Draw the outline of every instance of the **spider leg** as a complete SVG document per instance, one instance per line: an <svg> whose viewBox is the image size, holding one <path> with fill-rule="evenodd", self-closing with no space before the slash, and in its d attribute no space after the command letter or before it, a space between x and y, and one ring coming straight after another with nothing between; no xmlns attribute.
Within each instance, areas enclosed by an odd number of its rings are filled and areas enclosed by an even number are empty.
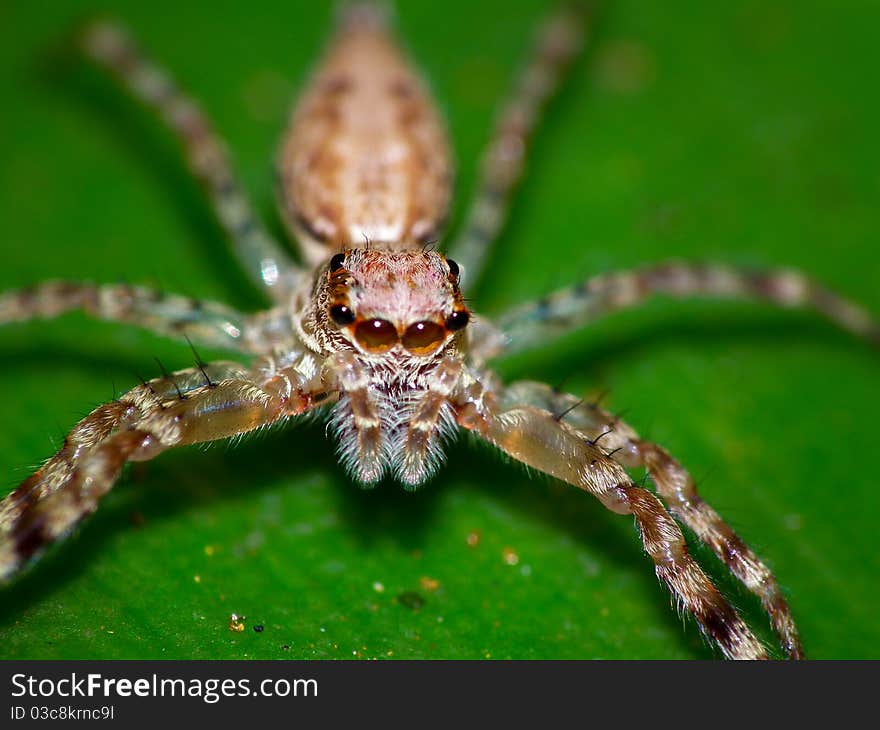
<svg viewBox="0 0 880 730"><path fill-rule="evenodd" d="M50 281L19 290L0 293L0 325L40 318L52 318L77 309L102 320L132 324L161 335L177 339L188 338L195 344L248 352L254 352L260 338L259 329L251 325L249 318L220 303L196 300L183 296L165 293L142 287L116 284L106 285L60 281Z"/></svg>
<svg viewBox="0 0 880 730"><path fill-rule="evenodd" d="M491 396L485 394L477 398L474 392L458 405L458 423L518 461L571 484L595 496L609 509L618 513L633 515L646 551L655 564L655 572L676 599L696 620L703 633L716 643L726 657L733 659L755 659L768 657L765 649L736 611L709 579L689 553L681 530L657 496L633 483L622 465L607 456L605 451L563 420L546 409L530 405L497 404Z"/></svg>
<svg viewBox="0 0 880 730"><path fill-rule="evenodd" d="M148 460L173 447L221 439L249 432L312 409L325 395L320 389L312 390L293 369L276 370L269 358L250 370L237 363L219 362L186 370L142 384L114 401L98 407L74 427L58 452L0 503L0 583L12 578L45 548L66 536L83 519L92 512L117 481L126 462Z"/></svg>
<svg viewBox="0 0 880 730"><path fill-rule="evenodd" d="M523 172L527 148L548 103L560 86L565 71L581 46L583 32L581 14L573 7L564 7L551 16L538 28L531 57L516 81L513 93L504 106L496 120L493 135L482 159L481 172L476 194L459 233L449 248L449 256L457 261L470 285L476 284L483 270L489 250L504 224L508 211L512 193Z"/></svg>
<svg viewBox="0 0 880 730"><path fill-rule="evenodd" d="M545 344L547 337L587 324L613 312L635 306L654 295L664 295L676 298L703 297L733 298L768 302L786 308L813 308L840 327L880 345L880 324L863 308L818 285L802 273L794 270L754 271L726 266L707 266L683 263L670 263L642 269L602 274L533 302L521 305L499 318L498 327L510 338L505 354Z"/></svg>
<svg viewBox="0 0 880 730"><path fill-rule="evenodd" d="M190 170L206 189L216 215L232 241L234 252L245 269L259 287L277 301L283 299L301 272L283 248L268 232L255 215L241 185L232 171L225 146L197 104L182 91L168 73L141 51L123 25L110 21L101 21L89 26L83 36L82 44L88 56L118 79L133 96L157 113L182 144Z"/></svg>
<svg viewBox="0 0 880 730"><path fill-rule="evenodd" d="M663 500L674 516L695 533L751 592L758 596L787 655L794 659L803 658L803 651L791 611L772 572L719 515L698 495L694 478L666 450L656 444L642 440L632 427L595 404L587 404L570 395L559 392L542 383L523 381L511 385L505 393L505 400L533 405L550 411L604 450L614 460L629 468L646 468Z"/></svg>

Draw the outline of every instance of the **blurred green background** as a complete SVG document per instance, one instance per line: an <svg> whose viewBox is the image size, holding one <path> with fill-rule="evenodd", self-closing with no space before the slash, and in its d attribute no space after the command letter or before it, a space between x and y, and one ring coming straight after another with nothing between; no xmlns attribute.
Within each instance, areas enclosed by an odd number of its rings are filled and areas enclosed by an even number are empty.
<svg viewBox="0 0 880 730"><path fill-rule="evenodd" d="M0 658L711 658L692 621L680 621L641 550L632 522L568 487L529 475L463 439L449 450L449 467L417 494L390 483L362 492L341 471L318 423L227 446L186 449L133 469L79 533L0 595ZM489 275L472 297L487 315L593 273L668 259L798 266L879 313L880 104L876 91L878 2L633 2L608 0L588 49L536 142L530 170ZM146 283L255 310L263 304L229 257L222 236L163 129L98 73L65 53L62 39L78 21L102 10L118 15L203 104L225 137L257 206L277 229L270 167L288 106L329 30L330 3L27 2L12 0L0 10L2 289L53 277ZM879 657L876 450L880 371L878 353L811 315L742 304L657 302L499 366L505 376L561 382L578 394L609 390L608 402L647 436L669 447L696 475L704 495L773 566L790 599L809 657ZM66 430L91 408L155 372L155 355L175 369L192 363L188 347L72 314L58 321L0 329L0 475L9 490L60 443ZM459 165L459 216L496 106L522 58L535 23L549 5L535 0L447 0L443 5L398 1L399 26L447 114ZM702 549L696 553L768 639L760 609ZM229 631L232 612L247 616L243 633Z"/></svg>

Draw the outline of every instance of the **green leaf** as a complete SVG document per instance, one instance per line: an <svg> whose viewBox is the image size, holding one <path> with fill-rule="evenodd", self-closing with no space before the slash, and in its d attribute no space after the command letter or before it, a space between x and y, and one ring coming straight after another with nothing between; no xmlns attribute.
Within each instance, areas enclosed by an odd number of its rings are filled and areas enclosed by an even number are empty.
<svg viewBox="0 0 880 730"><path fill-rule="evenodd" d="M362 492L342 472L321 426L311 423L230 445L184 449L133 469L77 534L0 594L0 655L4 658L695 658L712 656L691 620L681 623L643 554L633 524L575 490L530 474L463 440L449 449L449 467L416 494L390 483ZM873 78L880 7L862 2L690 2L678 4L607 2L589 49L536 141L528 176L488 277L473 297L477 311L490 314L591 274L673 258L800 268L880 313L878 236L880 103ZM773 567L792 605L809 657L880 657L876 533L878 501L873 465L880 397L878 353L811 315L742 304L654 302L502 365L505 377L543 379L581 395L609 389L608 403L646 436L665 445L697 475L702 493ZM235 267L221 235L166 133L106 79L65 52L62 41L79 19L106 3L15 3L0 10L0 81L4 90L0 208L4 241L0 288L54 278L142 282L255 310L262 302ZM288 105L329 31L330 4L285 1L256 14L246 5L112 3L114 11L204 105L229 143L246 185L274 227L271 163ZM155 355L172 368L190 365L188 346L74 316L0 330L1 470L10 489L56 448L66 431L89 409L155 373ZM490 123L546 3L450 0L443 6L400 2L400 27L448 115L460 169L458 215L467 198ZM761 609L702 548L697 555L768 640ZM245 616L243 632L229 630L232 613Z"/></svg>

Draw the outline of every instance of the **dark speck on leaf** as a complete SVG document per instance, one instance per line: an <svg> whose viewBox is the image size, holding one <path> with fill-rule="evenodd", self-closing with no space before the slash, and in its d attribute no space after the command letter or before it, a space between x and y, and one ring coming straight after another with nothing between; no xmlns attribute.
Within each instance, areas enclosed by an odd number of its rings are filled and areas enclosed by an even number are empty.
<svg viewBox="0 0 880 730"><path fill-rule="evenodd" d="M397 602L413 611L417 611L423 607L425 603L425 599L418 593L414 591L405 591L397 596Z"/></svg>
<svg viewBox="0 0 880 730"><path fill-rule="evenodd" d="M286 644L281 647L283 651L288 651L290 650L290 646Z"/></svg>
<svg viewBox="0 0 880 730"><path fill-rule="evenodd" d="M258 625L254 625L253 630L257 633L261 633L264 629L263 625L261 624L256 624Z"/></svg>

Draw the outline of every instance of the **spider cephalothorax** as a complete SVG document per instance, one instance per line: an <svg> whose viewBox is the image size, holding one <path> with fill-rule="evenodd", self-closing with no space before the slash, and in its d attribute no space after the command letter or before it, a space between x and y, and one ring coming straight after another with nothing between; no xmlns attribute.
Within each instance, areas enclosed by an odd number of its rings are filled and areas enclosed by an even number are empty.
<svg viewBox="0 0 880 730"><path fill-rule="evenodd" d="M375 247L352 249L333 255L327 264L318 269L306 312L292 315L308 348L327 358L325 366L343 386L330 420L339 440L341 458L354 477L367 484L379 480L388 469L406 485L415 486L427 479L440 463L442 441L454 432L454 417L449 404L436 404L430 396L436 380L449 379L450 363L460 360L465 332L470 316L460 294L457 263L431 250L390 251Z"/></svg>
<svg viewBox="0 0 880 730"><path fill-rule="evenodd" d="M51 282L0 296L0 323L56 315L74 308L252 358L250 365L224 360L160 376L95 409L69 433L60 450L0 504L0 580L11 578L48 545L70 532L114 485L127 461L152 459L170 448L236 436L326 408L345 465L358 482L370 484L389 474L410 488L424 482L441 462L443 439L463 429L520 462L591 494L612 511L632 516L659 579L728 658L765 658L767 650L690 554L679 523L688 527L761 602L787 656L803 656L793 616L772 572L699 495L691 475L669 453L599 406L535 381L506 384L488 367L493 358L544 342L551 335L634 305L653 294L752 298L783 306L811 306L851 332L880 341L880 328L864 310L821 288L797 272L753 272L722 266L669 265L601 275L533 302L519 305L492 323L482 317L473 321L459 290L459 267L475 283L504 218L537 119L579 44L580 17L564 10L541 27L533 58L502 113L483 166L476 199L446 257L425 247L441 228L450 196L451 167L445 130L424 85L394 41L383 14L367 3L349 5L329 50L292 118L279 158L281 212L301 245L305 266L297 266L253 214L217 137L200 111L116 24L99 23L85 35L85 50L163 118L182 141L193 173L201 180L241 262L274 305L266 311L246 316L221 304L162 294L142 287ZM627 469L646 469L654 489L634 482Z"/></svg>
<svg viewBox="0 0 880 730"><path fill-rule="evenodd" d="M314 338L314 346L328 353L349 349L356 351L367 361L378 363L390 357L401 364L413 360L413 367L424 367L429 360L457 353L456 337L467 325L470 318L459 289L457 264L433 251L387 251L375 248L361 248L334 255L324 270L319 270L312 297L314 304L303 318L303 331Z"/></svg>

